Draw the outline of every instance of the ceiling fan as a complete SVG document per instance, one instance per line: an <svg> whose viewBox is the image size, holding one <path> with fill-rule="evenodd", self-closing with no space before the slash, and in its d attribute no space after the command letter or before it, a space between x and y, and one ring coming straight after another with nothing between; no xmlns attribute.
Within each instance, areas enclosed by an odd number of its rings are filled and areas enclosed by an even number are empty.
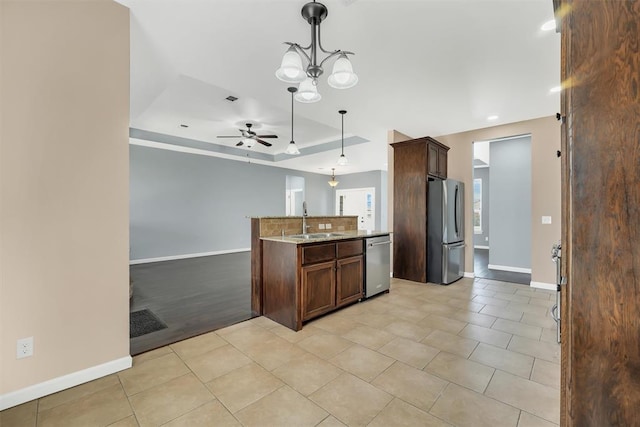
<svg viewBox="0 0 640 427"><path fill-rule="evenodd" d="M258 135L253 131L251 129L253 125L252 123L245 123L247 129L239 129L241 136L242 140L235 145L238 146L246 145L249 149L254 145L254 141L256 141L263 145L269 147L273 145L266 141L262 140L262 138L278 138L278 135ZM237 136L217 136L217 138L240 138Z"/></svg>

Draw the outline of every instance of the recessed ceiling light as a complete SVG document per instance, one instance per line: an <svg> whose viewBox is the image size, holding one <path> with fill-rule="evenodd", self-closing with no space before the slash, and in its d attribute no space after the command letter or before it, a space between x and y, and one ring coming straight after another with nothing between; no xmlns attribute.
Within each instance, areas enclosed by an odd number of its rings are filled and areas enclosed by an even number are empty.
<svg viewBox="0 0 640 427"><path fill-rule="evenodd" d="M556 23L555 19L554 19L544 23L541 27L541 30L545 31L549 31L555 29L556 27Z"/></svg>
<svg viewBox="0 0 640 427"><path fill-rule="evenodd" d="M492 121L496 120L500 117L496 115L492 115L487 117L487 120Z"/></svg>
<svg viewBox="0 0 640 427"><path fill-rule="evenodd" d="M180 124L180 127L184 128L188 128L189 126L185 124Z"/></svg>
<svg viewBox="0 0 640 427"><path fill-rule="evenodd" d="M560 92L562 89L562 87L560 86L554 86L556 87L552 87L549 91L549 92L554 93Z"/></svg>

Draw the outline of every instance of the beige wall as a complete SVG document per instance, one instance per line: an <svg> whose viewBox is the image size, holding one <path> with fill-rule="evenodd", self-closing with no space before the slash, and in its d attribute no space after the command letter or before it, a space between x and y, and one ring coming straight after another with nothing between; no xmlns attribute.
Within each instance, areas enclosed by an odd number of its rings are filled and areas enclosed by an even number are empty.
<svg viewBox="0 0 640 427"><path fill-rule="evenodd" d="M129 10L111 0L75 1L1 1L0 5L2 74L0 78L0 234L0 398L45 381L129 356L128 319L128 145L129 99ZM16 339L34 336L34 357L16 360Z"/></svg>
<svg viewBox="0 0 640 427"><path fill-rule="evenodd" d="M448 154L448 177L465 182L468 189L472 189L473 169L473 142L518 135L531 134L532 160L532 258L531 262L532 274L532 282L537 282L550 284L555 283L555 266L550 259L551 246L560 239L560 221L561 205L560 182L560 161L555 154L560 148L560 126L554 116L547 117L459 133L434 137L451 148ZM393 199L393 150L389 146L389 218L392 225ZM468 232L466 240L466 251L465 272L473 272L473 235ZM472 230L472 209L468 208L465 217L468 230ZM552 216L552 225L541 225L541 219L543 215ZM473 196L472 191L468 190L466 194L466 206L472 207ZM396 131L390 131L388 137L389 143L404 140L402 139L394 140Z"/></svg>
<svg viewBox="0 0 640 427"><path fill-rule="evenodd" d="M548 117L437 137L435 138L451 148L449 152L448 177L465 182L468 189L472 188L473 172L472 168L473 156L473 142L517 135L531 134L532 188L532 257L531 261L532 275L532 282L555 283L555 267L550 258L551 245L560 239L560 216L561 210L560 187L560 161L555 152L560 149L560 126L555 117ZM473 271L473 236L469 233L466 239L466 260L465 271ZM465 218L468 230L472 230L472 210L467 208ZM541 219L543 215L552 216L552 225L541 225ZM472 191L466 191L466 206L472 206L473 196Z"/></svg>

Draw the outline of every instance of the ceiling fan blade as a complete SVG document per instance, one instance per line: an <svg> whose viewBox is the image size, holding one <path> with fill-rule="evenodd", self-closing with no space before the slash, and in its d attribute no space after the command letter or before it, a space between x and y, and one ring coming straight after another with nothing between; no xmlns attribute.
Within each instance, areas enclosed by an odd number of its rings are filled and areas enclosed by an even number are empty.
<svg viewBox="0 0 640 427"><path fill-rule="evenodd" d="M256 135L257 137L262 138L278 138L278 136L276 135Z"/></svg>
<svg viewBox="0 0 640 427"><path fill-rule="evenodd" d="M254 138L256 141L268 147L271 147L272 145L271 143L264 141L258 138Z"/></svg>
<svg viewBox="0 0 640 427"><path fill-rule="evenodd" d="M238 147L243 145L243 141L241 141L237 143L236 146Z"/></svg>

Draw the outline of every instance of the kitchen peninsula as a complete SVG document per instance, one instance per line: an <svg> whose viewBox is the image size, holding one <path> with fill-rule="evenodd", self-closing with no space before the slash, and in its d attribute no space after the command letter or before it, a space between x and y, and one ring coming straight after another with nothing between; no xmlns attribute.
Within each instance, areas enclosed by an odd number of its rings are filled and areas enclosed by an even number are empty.
<svg viewBox="0 0 640 427"><path fill-rule="evenodd" d="M390 235L388 232L357 231L357 216L324 216L320 217L268 217L252 218L252 311L255 316L263 315L296 331L301 329L303 323L316 317L360 300L363 296L365 281L365 238Z"/></svg>

